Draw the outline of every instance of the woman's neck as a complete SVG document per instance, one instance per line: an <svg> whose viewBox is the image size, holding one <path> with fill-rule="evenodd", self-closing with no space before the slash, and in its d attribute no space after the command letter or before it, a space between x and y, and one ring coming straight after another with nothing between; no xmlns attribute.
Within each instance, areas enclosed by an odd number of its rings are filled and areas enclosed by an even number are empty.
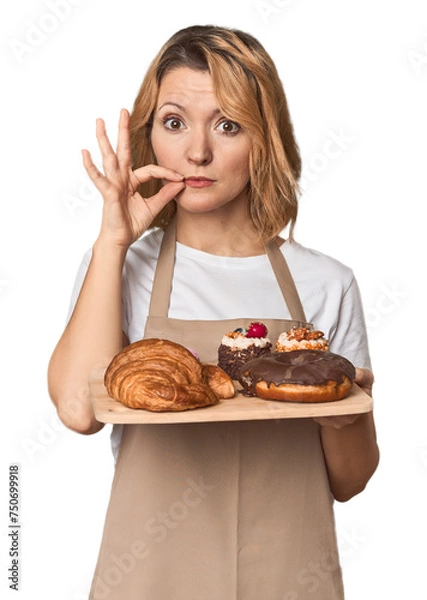
<svg viewBox="0 0 427 600"><path fill-rule="evenodd" d="M177 241L185 245L214 255L242 257L264 254L265 248L249 216L243 219L241 214L237 219L230 214L214 214L213 212L200 214L181 212L178 208L177 215Z"/></svg>

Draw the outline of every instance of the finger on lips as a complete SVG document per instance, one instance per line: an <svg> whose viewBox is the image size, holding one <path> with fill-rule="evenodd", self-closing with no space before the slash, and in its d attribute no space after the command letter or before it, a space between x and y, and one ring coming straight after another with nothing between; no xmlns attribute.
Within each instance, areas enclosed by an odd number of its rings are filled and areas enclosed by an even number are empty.
<svg viewBox="0 0 427 600"><path fill-rule="evenodd" d="M180 183L184 181L184 176L170 169L169 169L155 165L145 165L134 170L133 173L140 182L144 182L148 181L153 178L160 179L166 179L173 182L178 182Z"/></svg>

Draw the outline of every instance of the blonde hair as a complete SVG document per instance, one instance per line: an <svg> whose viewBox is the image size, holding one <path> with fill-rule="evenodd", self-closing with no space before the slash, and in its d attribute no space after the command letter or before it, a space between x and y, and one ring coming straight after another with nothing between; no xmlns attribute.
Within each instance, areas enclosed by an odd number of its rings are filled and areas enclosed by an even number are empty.
<svg viewBox="0 0 427 600"><path fill-rule="evenodd" d="M132 168L137 168L146 164L156 163L151 144L151 127L161 81L166 73L183 66L211 73L214 92L221 109L229 119L239 124L251 136L249 206L251 218L263 241L267 242L279 234L288 224L291 239L297 215L299 187L297 183L301 173L301 158L294 134L284 90L276 68L270 56L255 38L242 31L207 25L190 27L177 32L161 49L149 68L136 98L130 120L130 129L132 153ZM154 220L152 226L166 227L176 209L176 204L172 200ZM145 197L151 196L161 188L161 182L152 179L148 184L141 184L139 191Z"/></svg>

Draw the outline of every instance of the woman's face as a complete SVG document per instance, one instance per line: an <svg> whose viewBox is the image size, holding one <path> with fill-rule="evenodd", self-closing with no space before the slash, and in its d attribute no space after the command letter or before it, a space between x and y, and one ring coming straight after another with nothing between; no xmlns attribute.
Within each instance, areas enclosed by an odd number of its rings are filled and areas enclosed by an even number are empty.
<svg viewBox="0 0 427 600"><path fill-rule="evenodd" d="M186 187L177 197L178 210L185 210L194 213L200 213L215 210L239 202L246 207L249 176L249 158L251 147L249 136L238 124L229 120L220 109L212 87L211 77L208 72L194 70L186 67L180 67L165 74L161 84L157 104L154 114L151 142L158 164L176 171L185 177Z"/></svg>

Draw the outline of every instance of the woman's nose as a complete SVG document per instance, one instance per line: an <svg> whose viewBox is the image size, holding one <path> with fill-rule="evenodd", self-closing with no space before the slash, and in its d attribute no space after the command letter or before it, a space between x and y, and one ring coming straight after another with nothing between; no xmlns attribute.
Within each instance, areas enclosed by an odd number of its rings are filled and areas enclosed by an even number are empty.
<svg viewBox="0 0 427 600"><path fill-rule="evenodd" d="M188 139L187 158L191 163L199 165L208 164L212 159L212 149L210 137L208 132L204 130L193 130Z"/></svg>

